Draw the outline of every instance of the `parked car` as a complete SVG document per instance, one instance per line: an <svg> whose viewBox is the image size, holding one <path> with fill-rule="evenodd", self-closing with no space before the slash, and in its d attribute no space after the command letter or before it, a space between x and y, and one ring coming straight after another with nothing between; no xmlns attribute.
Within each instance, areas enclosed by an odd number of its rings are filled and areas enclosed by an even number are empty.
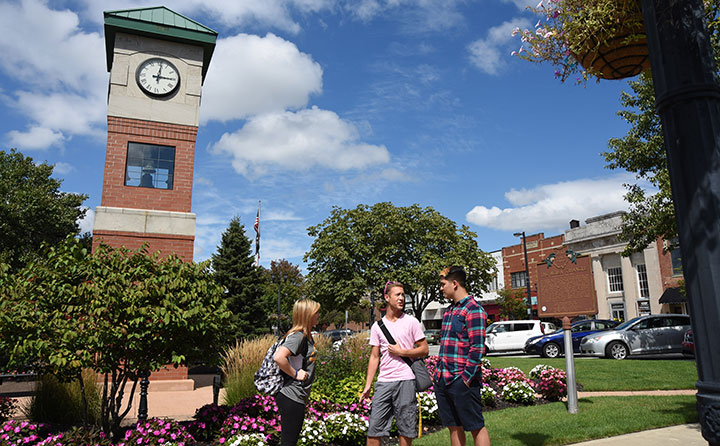
<svg viewBox="0 0 720 446"><path fill-rule="evenodd" d="M437 329L428 329L424 331L425 337L429 345L430 344L439 344L440 340L441 332L441 330Z"/></svg>
<svg viewBox="0 0 720 446"><path fill-rule="evenodd" d="M682 344L683 348L683 354L693 356L695 355L694 346L694 341L693 332L691 328L685 332Z"/></svg>
<svg viewBox="0 0 720 446"><path fill-rule="evenodd" d="M345 337L351 336L355 333L351 330L347 329L335 329L333 330L329 330L322 333L325 337L326 336L330 338L332 342L338 341Z"/></svg>
<svg viewBox="0 0 720 446"><path fill-rule="evenodd" d="M587 336L581 341L580 347L581 353L596 356L601 356L621 360L633 355L668 353L681 353L683 348L682 344L685 332L690 328L690 319L688 315L674 314L662 314L660 315L650 315L634 318L619 325L612 330L602 332Z"/></svg>
<svg viewBox="0 0 720 446"><path fill-rule="evenodd" d="M557 330L557 328L553 323L542 322L539 320L516 320L514 321L501 321L491 324L486 331L486 347L488 352L506 351L513 350L523 350L527 339Z"/></svg>
<svg viewBox="0 0 720 446"><path fill-rule="evenodd" d="M525 354L537 354L549 358L554 358L564 354L564 330L559 330L555 332L540 336L536 336L528 339L524 347ZM580 341L586 336L601 331L611 329L617 326L619 322L611 320L583 320L575 322L571 325L571 332L573 351L580 354Z"/></svg>

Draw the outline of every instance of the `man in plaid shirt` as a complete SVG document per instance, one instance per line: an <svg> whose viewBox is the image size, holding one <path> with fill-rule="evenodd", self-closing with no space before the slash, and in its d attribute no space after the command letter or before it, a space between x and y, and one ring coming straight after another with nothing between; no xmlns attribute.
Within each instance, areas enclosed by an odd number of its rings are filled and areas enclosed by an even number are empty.
<svg viewBox="0 0 720 446"><path fill-rule="evenodd" d="M487 316L481 305L466 291L466 273L461 267L453 266L441 271L441 286L444 296L453 302L445 312L443 317L439 359L435 376L435 389L440 417L443 425L450 429L451 446L465 446L465 431L471 431L475 446L490 446L490 440L482 413L481 393L482 383L481 359L485 349L484 342Z"/></svg>

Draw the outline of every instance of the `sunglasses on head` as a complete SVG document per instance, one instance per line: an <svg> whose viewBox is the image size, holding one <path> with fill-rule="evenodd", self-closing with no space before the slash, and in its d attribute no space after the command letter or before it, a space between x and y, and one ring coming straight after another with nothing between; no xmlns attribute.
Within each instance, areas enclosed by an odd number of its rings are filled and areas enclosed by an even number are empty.
<svg viewBox="0 0 720 446"><path fill-rule="evenodd" d="M391 285L399 285L400 283L396 281L389 281L385 283L384 293L382 294L387 294L388 287Z"/></svg>

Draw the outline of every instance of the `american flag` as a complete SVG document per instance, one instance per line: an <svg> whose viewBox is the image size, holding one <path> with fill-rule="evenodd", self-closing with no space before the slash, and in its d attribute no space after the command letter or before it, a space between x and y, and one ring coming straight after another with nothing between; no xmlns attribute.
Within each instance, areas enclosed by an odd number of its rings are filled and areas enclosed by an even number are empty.
<svg viewBox="0 0 720 446"><path fill-rule="evenodd" d="M255 266L259 266L260 256L259 249L260 251L260 231L259 227L260 221L259 219L260 215L260 200L258 204L258 209L256 217L254 224L254 229L256 233L256 242L255 246L256 250L255 259Z"/></svg>

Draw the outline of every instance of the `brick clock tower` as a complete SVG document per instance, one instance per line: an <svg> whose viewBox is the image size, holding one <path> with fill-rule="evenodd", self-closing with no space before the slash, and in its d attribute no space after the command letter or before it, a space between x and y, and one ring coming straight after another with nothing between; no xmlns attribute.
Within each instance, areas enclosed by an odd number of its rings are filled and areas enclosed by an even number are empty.
<svg viewBox="0 0 720 446"><path fill-rule="evenodd" d="M217 32L164 7L147 8L104 12L104 27L108 70L110 74L108 101L108 135L101 204L96 208L93 231L93 250L102 241L108 245L136 249L147 243L151 252L160 251L162 255L176 254L187 261L192 261L195 232L195 215L191 212L194 154L198 126L201 89L217 39ZM180 368L153 373L153 379L187 379L187 369Z"/></svg>

